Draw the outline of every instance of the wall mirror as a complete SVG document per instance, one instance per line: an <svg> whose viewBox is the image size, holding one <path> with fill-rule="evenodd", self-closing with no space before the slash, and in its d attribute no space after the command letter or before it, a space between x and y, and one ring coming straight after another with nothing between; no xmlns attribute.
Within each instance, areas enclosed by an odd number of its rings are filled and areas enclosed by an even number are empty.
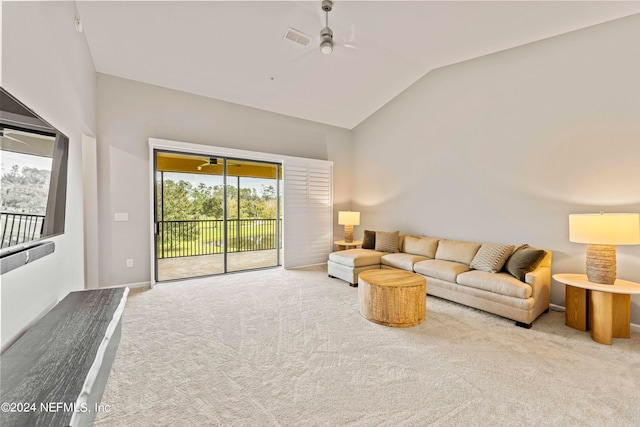
<svg viewBox="0 0 640 427"><path fill-rule="evenodd" d="M0 88L0 164L1 168L0 197L0 256L5 256L25 249L38 244L41 240L64 233L68 147L68 138L7 92L4 88Z"/></svg>

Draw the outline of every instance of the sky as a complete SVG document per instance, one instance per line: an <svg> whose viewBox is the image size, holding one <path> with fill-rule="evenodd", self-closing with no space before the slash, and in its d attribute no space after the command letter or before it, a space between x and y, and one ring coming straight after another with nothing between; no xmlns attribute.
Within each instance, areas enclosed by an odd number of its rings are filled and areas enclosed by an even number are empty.
<svg viewBox="0 0 640 427"><path fill-rule="evenodd" d="M12 152L2 150L0 153L0 168L3 175L11 171L12 166L18 165L20 170L25 166L33 167L50 171L52 163L52 158Z"/></svg>

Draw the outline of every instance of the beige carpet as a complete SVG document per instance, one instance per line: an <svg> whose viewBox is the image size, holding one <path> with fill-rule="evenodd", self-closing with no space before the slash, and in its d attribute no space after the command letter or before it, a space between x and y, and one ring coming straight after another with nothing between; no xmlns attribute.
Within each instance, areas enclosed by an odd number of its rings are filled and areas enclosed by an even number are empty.
<svg viewBox="0 0 640 427"><path fill-rule="evenodd" d="M358 314L356 289L337 279L328 279L325 267L291 271L277 269L159 285L153 290L131 294L125 308L122 339L102 401L111 411L97 416L96 425L133 426L163 425L182 426L334 426L513 425L640 426L640 334L633 332L631 339L615 339L611 347L592 342L590 335L564 326L564 313L552 312L538 319L530 331L516 327L511 321L428 296L426 322L408 329L387 328L367 321Z"/></svg>

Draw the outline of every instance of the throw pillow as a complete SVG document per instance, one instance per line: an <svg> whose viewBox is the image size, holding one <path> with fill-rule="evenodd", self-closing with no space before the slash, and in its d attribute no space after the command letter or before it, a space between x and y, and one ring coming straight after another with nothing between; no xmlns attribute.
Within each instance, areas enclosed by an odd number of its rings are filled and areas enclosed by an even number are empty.
<svg viewBox="0 0 640 427"><path fill-rule="evenodd" d="M514 250L514 245L506 245L486 243L481 246L481 247L471 262L470 267L475 269L492 273L496 273L500 271L509 257L510 257Z"/></svg>
<svg viewBox="0 0 640 427"><path fill-rule="evenodd" d="M427 237L420 237L406 236L404 242L404 252L406 253L423 256L430 258L435 258L435 254L438 246L438 239Z"/></svg>
<svg viewBox="0 0 640 427"><path fill-rule="evenodd" d="M435 259L450 261L469 265L480 248L481 244L477 243L448 240L440 240L438 246L435 256Z"/></svg>
<svg viewBox="0 0 640 427"><path fill-rule="evenodd" d="M514 253L508 259L505 264L504 269L519 280L524 281L526 273L530 272L536 268L542 260L546 254L544 250L533 248L526 244L525 244L518 247Z"/></svg>
<svg viewBox="0 0 640 427"><path fill-rule="evenodd" d="M394 253L399 252L399 241L398 237L399 235L399 231L391 232L385 232L377 231L375 239L375 251Z"/></svg>
<svg viewBox="0 0 640 427"><path fill-rule="evenodd" d="M361 246L362 249L375 249L376 237L376 231L365 230L364 233L363 242Z"/></svg>

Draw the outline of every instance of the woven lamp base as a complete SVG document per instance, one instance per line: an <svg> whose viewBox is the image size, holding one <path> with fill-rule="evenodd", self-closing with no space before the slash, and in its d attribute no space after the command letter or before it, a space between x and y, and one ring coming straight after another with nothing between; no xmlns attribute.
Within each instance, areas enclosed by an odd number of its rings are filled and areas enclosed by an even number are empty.
<svg viewBox="0 0 640 427"><path fill-rule="evenodd" d="M344 225L345 233L345 239L344 239L346 243L352 243L353 241L353 225Z"/></svg>
<svg viewBox="0 0 640 427"><path fill-rule="evenodd" d="M586 263L588 280L593 283L613 285L616 279L616 249L614 245L603 245L587 244L587 258Z"/></svg>

